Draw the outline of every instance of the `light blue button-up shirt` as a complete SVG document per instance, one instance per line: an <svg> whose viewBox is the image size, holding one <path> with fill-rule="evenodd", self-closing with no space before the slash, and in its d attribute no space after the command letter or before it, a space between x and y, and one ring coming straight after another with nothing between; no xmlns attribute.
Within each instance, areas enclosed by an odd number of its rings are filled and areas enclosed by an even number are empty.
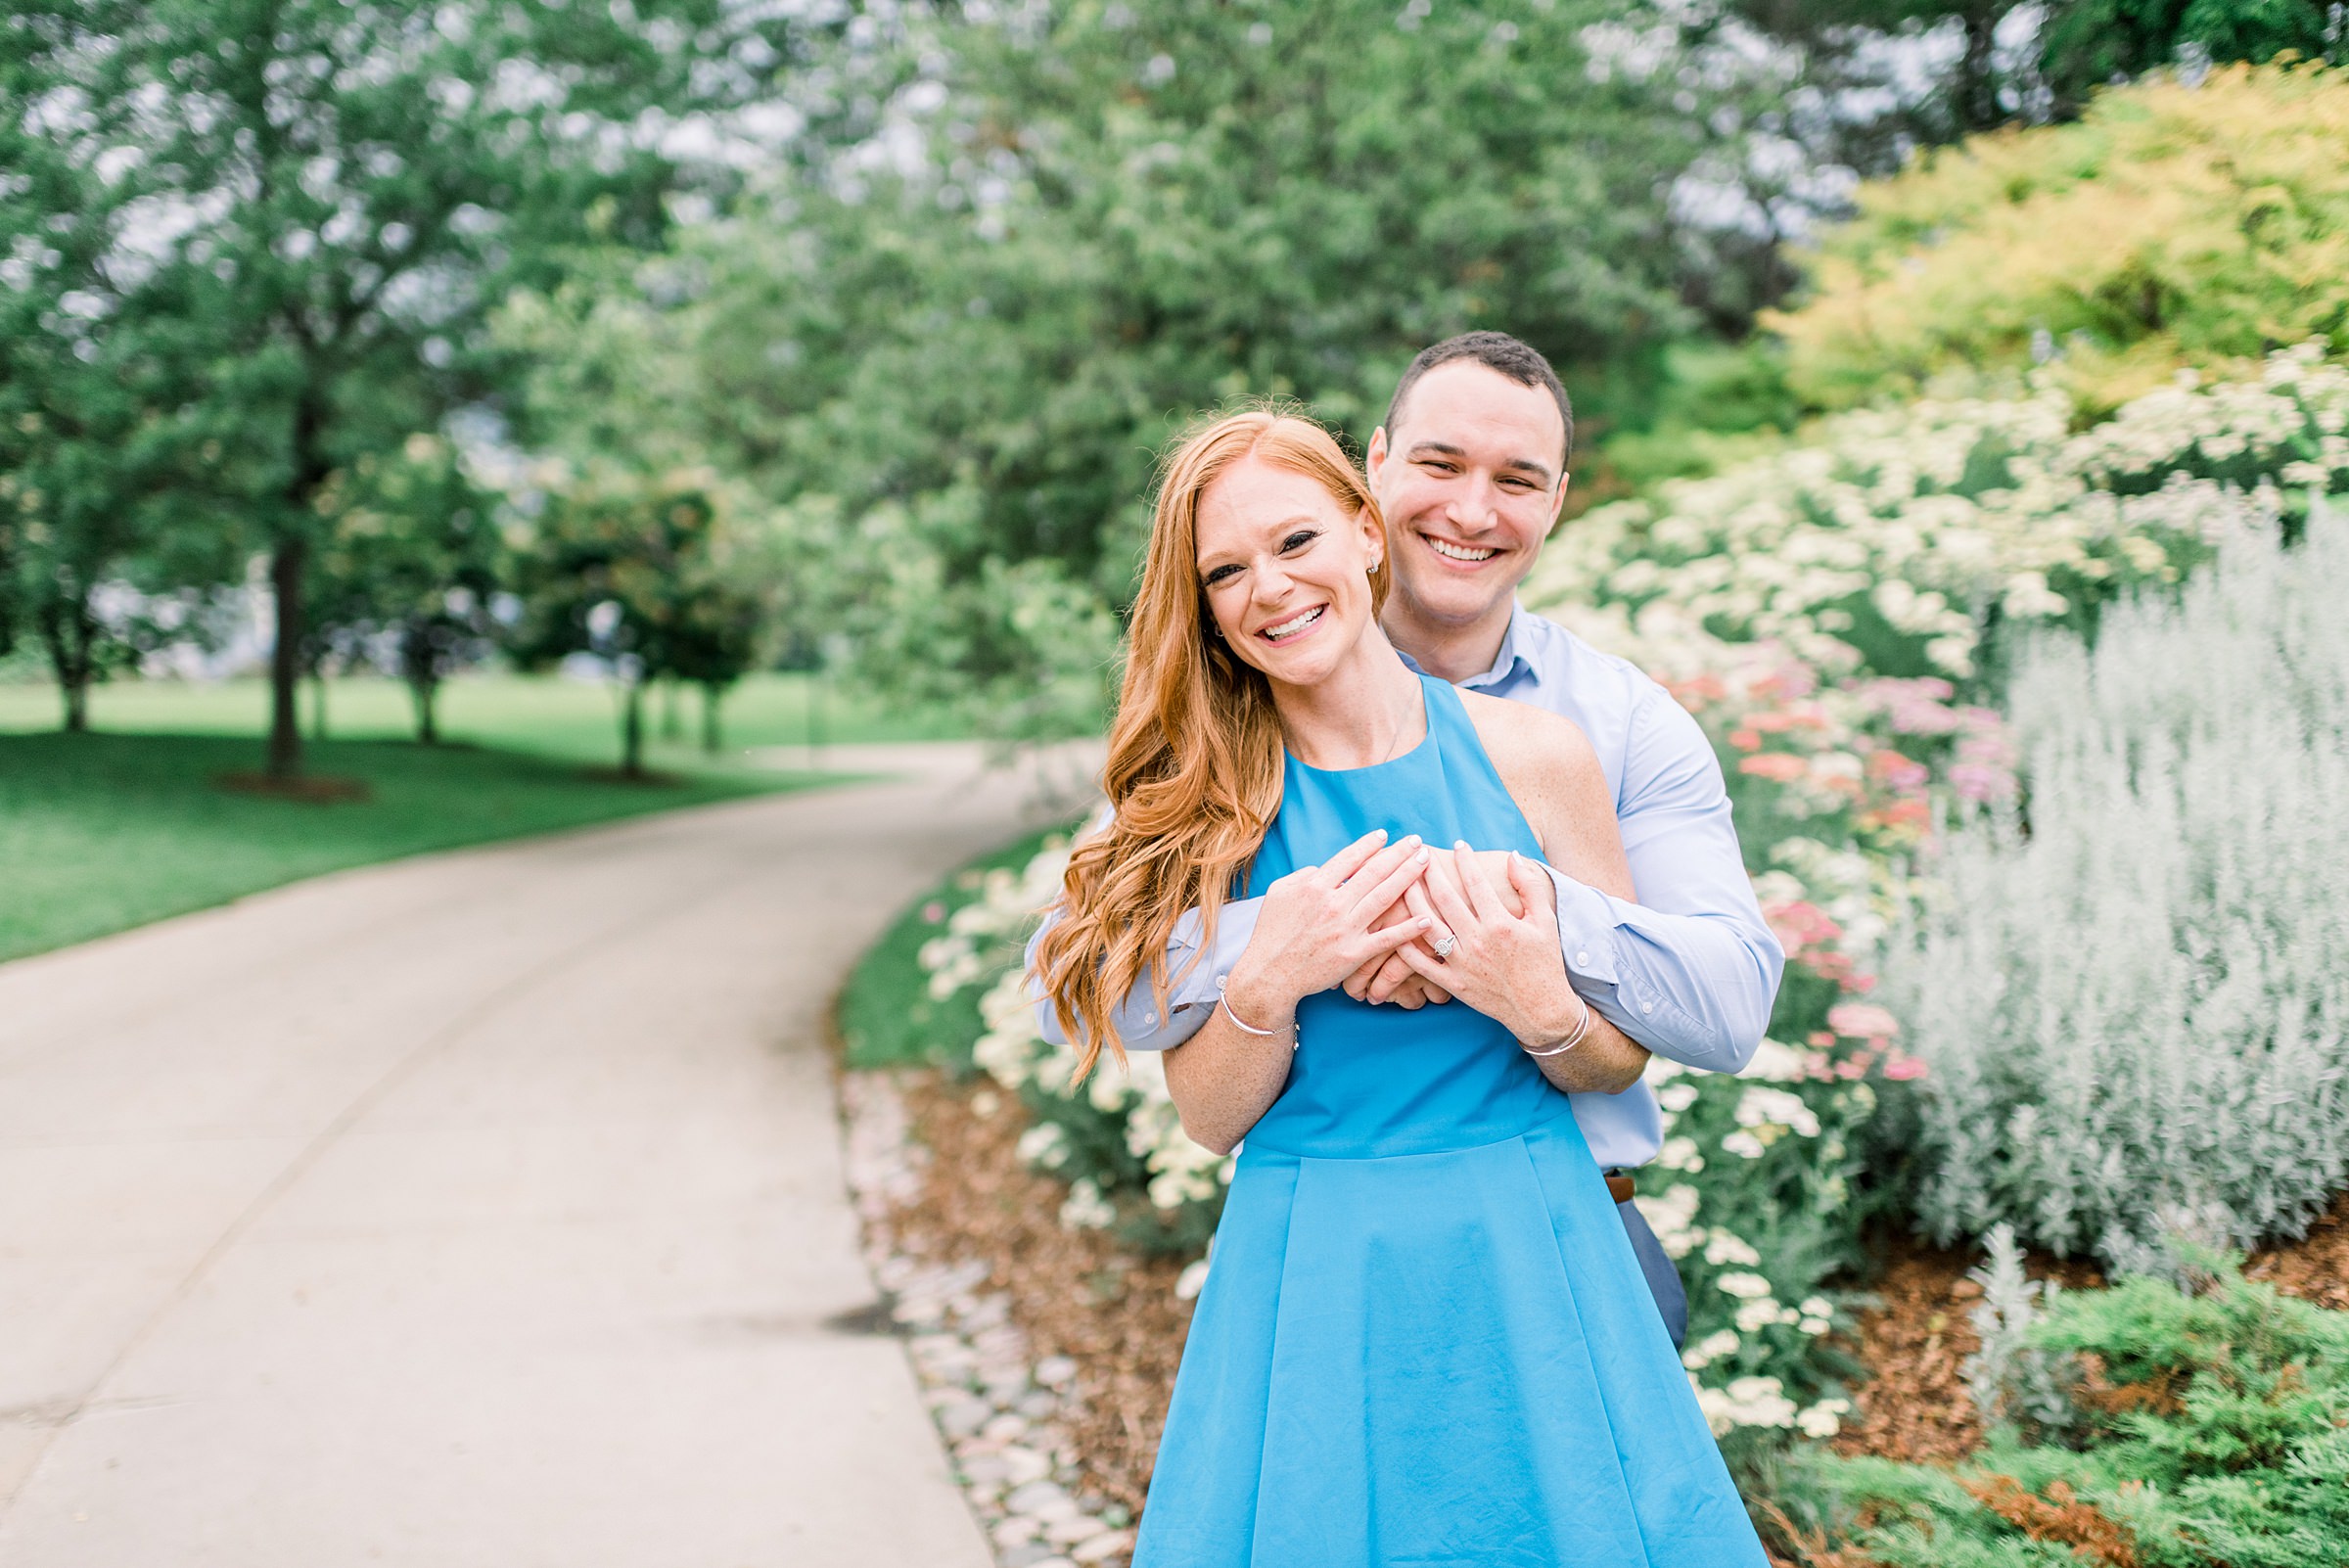
<svg viewBox="0 0 2349 1568"><path fill-rule="evenodd" d="M1622 659L1601 653L1565 629L1518 606L1493 667L1459 686L1548 710L1575 721L1591 741L1611 788L1638 903L1618 899L1551 868L1564 959L1576 991L1621 1031L1655 1053L1697 1069L1735 1073L1747 1063L1766 1031L1783 965L1782 948L1763 919L1743 865L1719 762L1697 723L1661 685ZM1145 980L1119 1008L1115 1024L1127 1049L1172 1049L1201 1028L1217 1000L1219 985L1248 945L1262 899L1224 904L1213 949L1197 962L1201 924L1195 911L1182 916L1168 951L1169 973L1179 977L1163 1019ZM1661 1144L1661 1119L1653 1091L1642 1082L1618 1094L1573 1094L1572 1110L1599 1166L1633 1168L1653 1159ZM1063 1039L1051 1006L1038 1002L1038 1022L1049 1039Z"/></svg>

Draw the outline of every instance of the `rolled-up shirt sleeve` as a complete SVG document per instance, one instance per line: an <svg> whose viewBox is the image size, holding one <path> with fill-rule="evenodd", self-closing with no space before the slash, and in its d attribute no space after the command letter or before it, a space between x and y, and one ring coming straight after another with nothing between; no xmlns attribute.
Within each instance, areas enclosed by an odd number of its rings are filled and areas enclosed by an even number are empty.
<svg viewBox="0 0 2349 1568"><path fill-rule="evenodd" d="M1783 949L1764 920L1743 864L1720 764L1698 724L1666 691L1656 687L1633 715L1618 820L1638 901L1621 900L1550 867L1566 967L1577 991L1625 1035L1656 1053L1697 1069L1736 1073L1749 1061L1767 1030L1783 966Z"/></svg>
<svg viewBox="0 0 2349 1568"><path fill-rule="evenodd" d="M1215 944L1200 957L1202 920L1198 909L1187 910L1178 918L1166 953L1167 973L1175 979L1163 1016L1146 974L1113 1010L1112 1023L1126 1050L1168 1050L1184 1043L1204 1025L1220 997L1219 982L1245 951L1263 904L1262 899L1225 901L1219 914ZM1054 909L1027 945L1027 969L1039 1034L1053 1044L1069 1043L1054 1008L1034 968L1036 945L1059 915Z"/></svg>

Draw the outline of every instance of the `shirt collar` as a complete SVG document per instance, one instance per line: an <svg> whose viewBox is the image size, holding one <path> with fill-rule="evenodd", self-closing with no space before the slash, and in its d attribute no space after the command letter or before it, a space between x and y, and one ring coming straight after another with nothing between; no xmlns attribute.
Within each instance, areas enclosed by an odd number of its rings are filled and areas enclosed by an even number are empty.
<svg viewBox="0 0 2349 1568"><path fill-rule="evenodd" d="M1513 601L1512 615L1494 663L1488 670L1455 683L1465 689L1478 690L1499 685L1511 679L1522 671L1539 684L1539 668L1525 651L1528 639L1525 633L1525 624L1531 618L1520 601ZM1415 673L1426 674L1425 670L1407 654L1401 654L1403 660Z"/></svg>

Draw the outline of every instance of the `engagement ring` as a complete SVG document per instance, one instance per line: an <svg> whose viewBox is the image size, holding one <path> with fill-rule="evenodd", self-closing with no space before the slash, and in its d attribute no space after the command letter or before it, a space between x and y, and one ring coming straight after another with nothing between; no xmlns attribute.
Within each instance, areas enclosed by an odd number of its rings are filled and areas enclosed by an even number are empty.
<svg viewBox="0 0 2349 1568"><path fill-rule="evenodd" d="M1431 947L1437 960L1447 960L1456 945L1457 938L1454 934L1447 933L1434 941Z"/></svg>

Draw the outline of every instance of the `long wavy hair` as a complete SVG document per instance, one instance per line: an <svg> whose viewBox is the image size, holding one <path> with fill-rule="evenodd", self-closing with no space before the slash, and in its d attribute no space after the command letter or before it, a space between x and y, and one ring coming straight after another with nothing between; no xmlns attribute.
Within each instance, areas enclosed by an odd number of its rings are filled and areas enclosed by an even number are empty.
<svg viewBox="0 0 2349 1568"><path fill-rule="evenodd" d="M1075 850L1057 905L1059 916L1037 947L1034 968L1079 1054L1078 1079L1089 1074L1105 1046L1124 1061L1112 1012L1146 972L1162 1017L1176 977L1167 973L1166 948L1182 912L1196 907L1203 921L1200 956L1211 948L1221 903L1235 894L1281 802L1284 738L1267 677L1237 657L1218 634L1197 572L1198 510L1203 493L1231 467L1249 457L1318 481L1349 517L1365 512L1384 530L1365 480L1327 432L1308 419L1261 409L1218 418L1180 442L1164 464L1102 785L1115 811L1109 827ZM1373 614L1383 607L1390 578L1383 560L1368 575Z"/></svg>

